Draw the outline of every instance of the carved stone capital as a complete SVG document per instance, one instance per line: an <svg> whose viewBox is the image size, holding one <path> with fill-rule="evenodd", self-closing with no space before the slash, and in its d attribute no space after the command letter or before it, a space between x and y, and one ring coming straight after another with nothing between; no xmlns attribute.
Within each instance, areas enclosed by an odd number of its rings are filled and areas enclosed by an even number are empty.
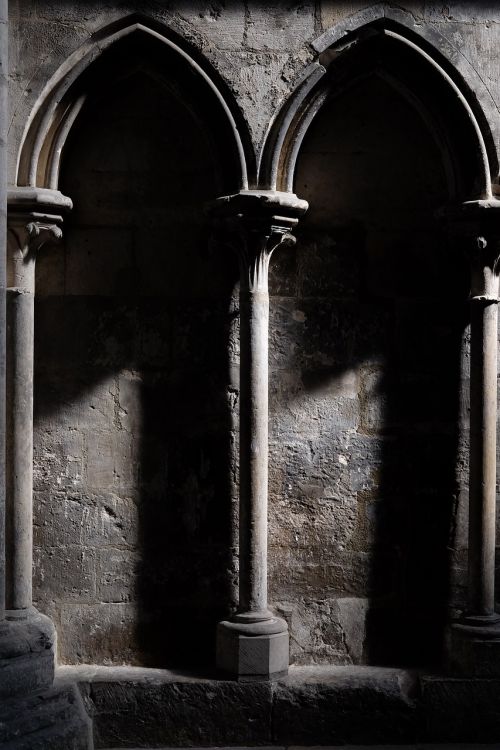
<svg viewBox="0 0 500 750"><path fill-rule="evenodd" d="M499 300L500 248L500 237L490 234L488 238L482 235L470 238L468 250L471 264L471 302L486 305L497 304Z"/></svg>
<svg viewBox="0 0 500 750"><path fill-rule="evenodd" d="M441 217L445 219L450 234L464 242L471 265L471 302L487 305L498 303L499 298L500 250L500 200L493 198L485 200L469 201L458 206L445 209L441 213Z"/></svg>
<svg viewBox="0 0 500 750"><path fill-rule="evenodd" d="M438 212L439 218L444 221L451 236L467 238L477 245L476 238L483 237L491 250L493 243L500 241L500 200L495 198L484 200L468 201L461 204L444 208Z"/></svg>
<svg viewBox="0 0 500 750"><path fill-rule="evenodd" d="M18 187L8 191L8 287L21 289L30 292L34 292L34 265L37 253L46 242L60 240L62 236L63 213L72 207L72 201L57 191L43 189Z"/></svg>
<svg viewBox="0 0 500 750"><path fill-rule="evenodd" d="M249 190L220 198L208 207L220 243L229 246L237 252L240 264L241 280L242 287L252 292L268 292L268 271L270 258L275 249L282 244L292 245L296 241L292 231L298 223L299 216L303 215L308 207L307 202L299 199L294 194L271 191Z"/></svg>

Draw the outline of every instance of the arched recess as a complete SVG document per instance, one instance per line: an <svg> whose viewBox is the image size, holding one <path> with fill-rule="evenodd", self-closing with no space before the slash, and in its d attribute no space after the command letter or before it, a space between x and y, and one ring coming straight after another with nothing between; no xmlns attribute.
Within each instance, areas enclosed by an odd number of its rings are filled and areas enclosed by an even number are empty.
<svg viewBox="0 0 500 750"><path fill-rule="evenodd" d="M113 50L115 70L107 78L113 82L121 69L130 71L129 53L137 57L141 47L143 52L141 59L149 60L155 75L173 83L178 79L178 94L197 102L227 168L227 184L223 188L226 192L247 188L255 173L253 147L241 114L222 80L201 56L188 47L182 39L162 25L135 14L108 26L92 36L89 42L69 57L45 87L26 125L19 152L16 179L16 185L57 189L62 152L69 134L88 96L97 85L101 90L106 81L101 78L103 67L101 59L109 50ZM180 88L187 83L190 91L181 92Z"/></svg>
<svg viewBox="0 0 500 750"><path fill-rule="evenodd" d="M234 593L235 564L231 508L237 387L231 379L231 351L236 350L234 300L237 269L232 257L210 253L204 207L206 201L247 186L247 158L233 114L199 63L145 24L127 21L93 40L91 47L64 66L26 133L18 181L63 191L73 199L74 209L64 220L63 244L49 248L37 260L35 363L35 594L40 609L50 614L59 630L59 655L63 662L91 661L165 666L210 663L215 640L215 623L223 617ZM55 583L47 597L40 582L44 574ZM62 453L61 465L47 465L45 456ZM55 549L64 549L69 566ZM74 592L83 605L77 613Z"/></svg>
<svg viewBox="0 0 500 750"><path fill-rule="evenodd" d="M277 353L271 364L271 464L287 466L271 491L270 589L275 601L292 603L292 658L414 665L441 659L445 626L451 608L463 597L465 545L457 532L457 510L466 494L460 442L468 428L459 404L467 390L466 376L462 377L467 348L463 331L467 323L467 261L457 244L450 248L434 212L446 204L491 196L498 168L494 137L467 85L442 53L424 37L379 9L346 24L346 29L316 45L321 54L271 128L261 169L261 182L272 189L291 191L309 202L310 210L300 224L296 258L277 257L282 272L271 282L271 335ZM291 340L285 355L279 345L284 326Z"/></svg>
<svg viewBox="0 0 500 750"><path fill-rule="evenodd" d="M412 15L382 4L352 16L326 32L313 43L319 58L305 71L299 84L270 127L260 165L260 182L273 189L293 190L296 164L301 145L309 126L325 104L363 76L375 73L391 78L392 84L411 100L419 116L425 119L447 160L451 193L460 200L490 197L498 182L500 134L498 130L498 108L479 75L461 54L437 31L422 24L416 27Z"/></svg>

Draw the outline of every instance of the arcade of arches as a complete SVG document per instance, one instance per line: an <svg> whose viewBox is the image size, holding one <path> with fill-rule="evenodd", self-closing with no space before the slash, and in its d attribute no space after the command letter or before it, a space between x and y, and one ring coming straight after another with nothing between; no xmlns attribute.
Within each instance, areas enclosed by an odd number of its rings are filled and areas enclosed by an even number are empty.
<svg viewBox="0 0 500 750"><path fill-rule="evenodd" d="M0 741L7 748L70 748L195 745L324 744L436 741L494 741L500 728L493 705L500 678L500 618L495 605L498 243L500 239L498 92L499 12L488 3L352 3L202 3L95 3L91 0L1 0L0 137L6 307L0 361L6 397L1 505L6 535L0 535L0 697Z"/></svg>

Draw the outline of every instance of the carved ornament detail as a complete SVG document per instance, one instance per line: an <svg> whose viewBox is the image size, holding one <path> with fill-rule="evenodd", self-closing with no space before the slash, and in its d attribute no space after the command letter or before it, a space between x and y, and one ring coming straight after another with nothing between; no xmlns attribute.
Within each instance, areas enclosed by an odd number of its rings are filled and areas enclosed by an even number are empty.
<svg viewBox="0 0 500 750"><path fill-rule="evenodd" d="M210 206L215 231L218 237L217 243L229 247L238 254L242 289L255 293L267 293L269 262L274 251L281 245L293 245L297 241L291 232L298 222L298 218L307 210L307 203L299 199L293 194L274 191L249 191L219 199Z"/></svg>
<svg viewBox="0 0 500 750"><path fill-rule="evenodd" d="M485 237L484 235L478 235L472 239L470 256L471 264L471 289L470 302L486 306L499 303L500 249L500 237L496 236Z"/></svg>

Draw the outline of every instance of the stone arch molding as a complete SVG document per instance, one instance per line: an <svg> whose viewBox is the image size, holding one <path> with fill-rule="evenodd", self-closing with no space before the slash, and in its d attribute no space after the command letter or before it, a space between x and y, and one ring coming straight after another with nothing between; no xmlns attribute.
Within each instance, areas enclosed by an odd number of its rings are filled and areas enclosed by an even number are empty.
<svg viewBox="0 0 500 750"><path fill-rule="evenodd" d="M462 53L436 29L417 20L410 12L382 3L352 15L329 29L311 43L318 58L305 69L293 92L269 127L259 166L259 183L269 189L293 192L296 164L303 140L312 122L330 95L334 78L335 63L355 47L361 48L368 39L380 35L408 50L425 65L460 104L461 116L470 126L469 131L468 154L475 153L475 194L466 195L468 199L489 198L499 191L500 133L499 108L481 77ZM443 150L448 173L452 167L451 160L461 158L461 154L447 154L443 135L433 122L433 113L417 95L400 80L398 88L416 106ZM388 71L383 75L397 85L396 78Z"/></svg>
<svg viewBox="0 0 500 750"><path fill-rule="evenodd" d="M178 39L174 41L166 27L154 24L146 18L134 15L111 24L95 34L66 60L48 82L39 97L25 127L16 165L16 186L22 187L58 190L61 157L66 141L87 97L87 93L80 90L77 84L89 67L117 42L135 35L158 43L179 57L211 94L219 119L222 117L233 137L239 175L234 175L240 189L248 189L249 176L253 171L254 156L249 134L236 104L218 81L215 72L209 69L204 60L197 60Z"/></svg>

